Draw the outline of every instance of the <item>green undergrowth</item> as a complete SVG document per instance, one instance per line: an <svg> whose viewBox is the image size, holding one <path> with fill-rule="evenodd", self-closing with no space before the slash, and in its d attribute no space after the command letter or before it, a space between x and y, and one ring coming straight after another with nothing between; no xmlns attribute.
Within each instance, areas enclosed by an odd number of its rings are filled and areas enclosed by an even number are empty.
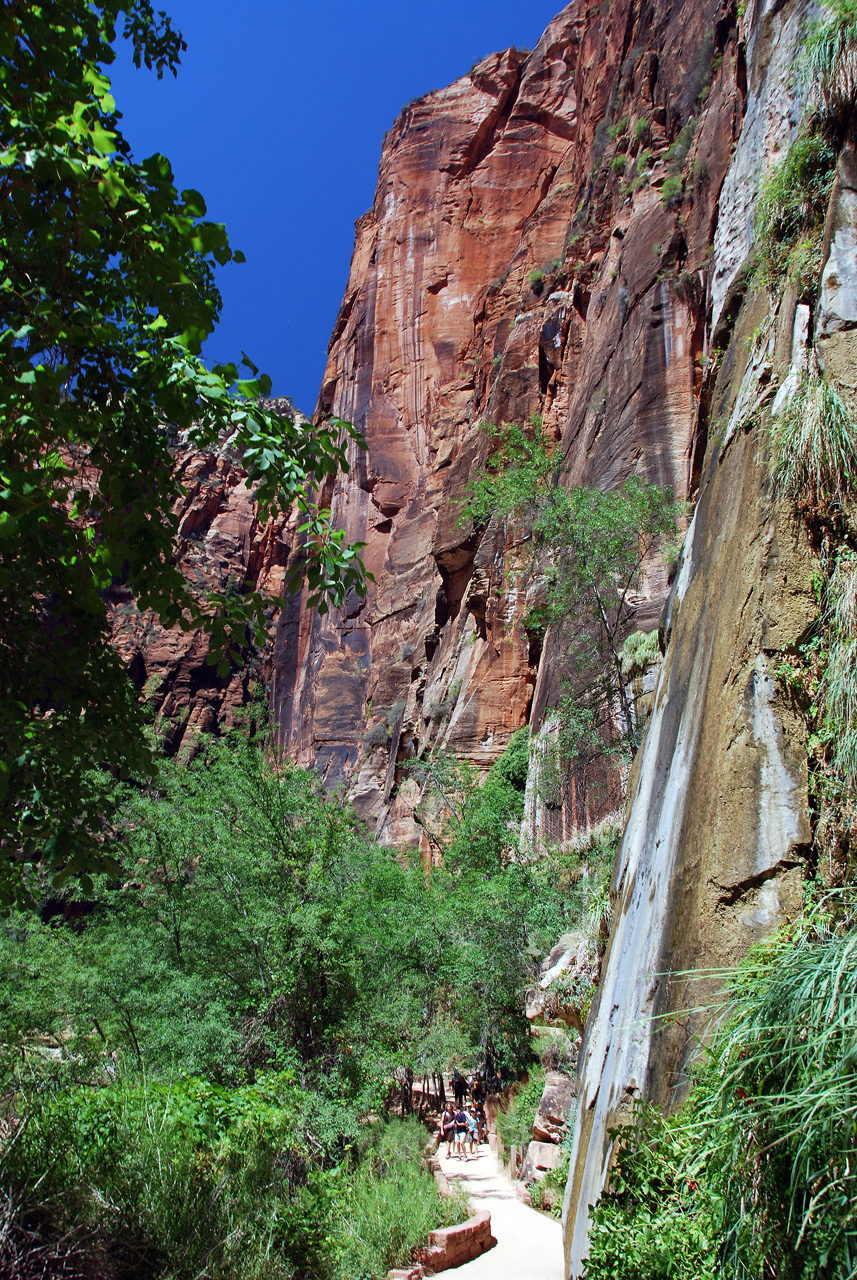
<svg viewBox="0 0 857 1280"><path fill-rule="evenodd" d="M410 1261L412 1247L425 1241L430 1229L464 1219L468 1212L461 1196L443 1197L421 1160L427 1133L414 1118L377 1120L343 1153L318 1124L313 1101L286 1075L263 1077L252 1086L222 1088L194 1078L170 1084L143 1082L65 1088L19 1100L21 1126L0 1157L1 1183L15 1210L13 1230L30 1256L47 1244L64 1259L64 1266L116 1277L169 1277L173 1280L277 1280L310 1274L318 1280L379 1280L393 1266Z"/></svg>
<svg viewBox="0 0 857 1280"><path fill-rule="evenodd" d="M534 1118L544 1090L546 1073L542 1067L536 1067L531 1071L525 1084L518 1086L511 1099L497 1114L496 1129L505 1155L512 1145L523 1147L532 1140Z"/></svg>
<svg viewBox="0 0 857 1280"><path fill-rule="evenodd" d="M516 735L483 784L452 771L446 796L459 818L436 831L436 859L429 873L417 855L378 846L340 797L326 795L317 776L272 758L264 738L209 741L191 765L165 761L154 785L99 783L113 794L110 836L120 874L94 876L88 890L54 897L33 877L28 886L39 910L14 909L0 921L0 1089L9 1129L0 1130L0 1184L11 1198L0 1203L0 1274L21 1274L18 1256L54 1253L57 1273L146 1279L304 1277L325 1280L382 1276L434 1227L463 1214L459 1201L441 1201L419 1158L427 1135L416 1123L369 1122L393 1101L405 1112L411 1104L410 1081L463 1064L499 1063L507 1080L530 1067L535 1054L523 1006L539 962L574 919L563 854L518 846L529 750L526 731Z"/></svg>
<svg viewBox="0 0 857 1280"><path fill-rule="evenodd" d="M587 1278L593 1280L638 1280L672 1275L688 1280L717 1275L753 1280L844 1280L857 1274L857 1105L857 933L852 895L829 899L755 950L729 982L728 999L712 1044L698 1065L696 1086L683 1109L669 1117L642 1103L633 1121L612 1132L619 1148L607 1191L594 1210Z"/></svg>

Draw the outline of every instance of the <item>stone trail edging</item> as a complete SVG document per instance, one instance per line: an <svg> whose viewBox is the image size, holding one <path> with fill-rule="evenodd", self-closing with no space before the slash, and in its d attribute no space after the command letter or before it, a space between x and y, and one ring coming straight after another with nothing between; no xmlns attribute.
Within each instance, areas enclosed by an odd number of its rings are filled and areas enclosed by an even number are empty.
<svg viewBox="0 0 857 1280"><path fill-rule="evenodd" d="M414 1266L388 1271L388 1280L421 1280L425 1276L459 1266L478 1257L498 1243L491 1234L491 1216L489 1211L479 1211L462 1224L434 1230L430 1233L428 1245L413 1249Z"/></svg>

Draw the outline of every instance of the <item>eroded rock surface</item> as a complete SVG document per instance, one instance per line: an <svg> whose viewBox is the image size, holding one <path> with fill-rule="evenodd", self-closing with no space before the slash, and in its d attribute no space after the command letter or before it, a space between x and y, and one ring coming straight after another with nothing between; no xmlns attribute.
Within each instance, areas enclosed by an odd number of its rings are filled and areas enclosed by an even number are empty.
<svg viewBox="0 0 857 1280"><path fill-rule="evenodd" d="M699 478L693 430L704 340L702 295L720 191L742 113L742 63L730 7L665 0L644 6L624 0L597 11L575 2L561 12L529 55L512 50L491 56L455 83L406 108L386 137L374 206L359 222L349 282L332 339L318 411L347 417L365 432L367 452L354 451L352 473L331 495L338 517L353 539L366 540L366 563L377 579L368 599L323 619L297 606L282 618L275 662L277 711L286 748L348 787L360 810L388 841L423 841L403 763L439 743L484 769L494 761L514 730L555 701L563 678L564 644L548 634L546 644L523 629L530 548L496 521L480 532L460 519L467 483L489 454L479 423L525 422L536 412L564 448L568 482L615 486L633 471L687 496ZM607 801L595 794L579 796L574 812L543 817L560 836L601 816ZM639 600L638 626L654 627L668 589L666 571L652 570ZM664 200L663 183L684 171L686 194Z"/></svg>

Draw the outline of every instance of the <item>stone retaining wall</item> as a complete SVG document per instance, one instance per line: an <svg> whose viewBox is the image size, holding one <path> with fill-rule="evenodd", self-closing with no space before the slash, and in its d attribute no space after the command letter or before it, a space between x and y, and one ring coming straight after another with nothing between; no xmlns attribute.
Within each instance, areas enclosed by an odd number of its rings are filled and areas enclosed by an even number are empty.
<svg viewBox="0 0 857 1280"><path fill-rule="evenodd" d="M414 1266L388 1272L388 1280L421 1280L421 1277L459 1266L476 1258L496 1244L491 1232L491 1217L489 1212L481 1210L462 1224L432 1231L427 1245L413 1249Z"/></svg>

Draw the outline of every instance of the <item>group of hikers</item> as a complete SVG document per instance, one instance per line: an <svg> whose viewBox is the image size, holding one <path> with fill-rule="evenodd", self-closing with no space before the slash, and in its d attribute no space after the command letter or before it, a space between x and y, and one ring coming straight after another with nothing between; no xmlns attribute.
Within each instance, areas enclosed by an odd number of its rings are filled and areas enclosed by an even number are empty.
<svg viewBox="0 0 857 1280"><path fill-rule="evenodd" d="M445 1141L447 1145L446 1158L472 1159L477 1157L479 1144L488 1141L487 1120L484 1105L486 1093L485 1084L479 1071L471 1080L465 1080L456 1069L452 1077L452 1086L455 1102L447 1102L440 1119L438 1139L438 1149Z"/></svg>

